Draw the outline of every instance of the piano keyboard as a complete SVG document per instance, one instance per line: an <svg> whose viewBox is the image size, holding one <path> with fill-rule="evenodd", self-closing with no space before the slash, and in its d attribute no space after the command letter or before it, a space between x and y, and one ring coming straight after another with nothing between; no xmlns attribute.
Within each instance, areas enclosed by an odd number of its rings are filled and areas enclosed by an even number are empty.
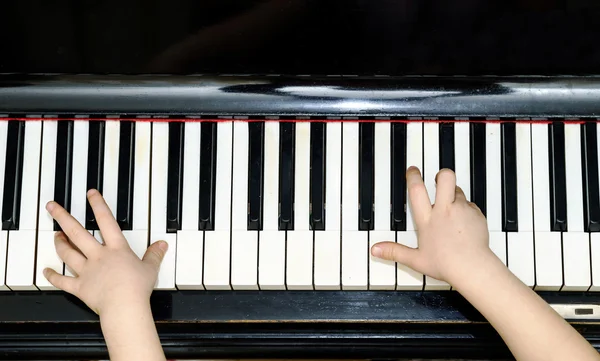
<svg viewBox="0 0 600 361"><path fill-rule="evenodd" d="M70 275L55 252L53 236L58 227L44 210L47 201L57 200L101 242L101 235L86 198L86 190L97 187L104 195L133 250L141 257L150 242L165 239L171 246L161 268L156 289L250 289L449 290L449 284L421 275L403 266L370 257L369 249L375 242L389 240L415 247L417 240L406 192L404 172L410 164L421 168L430 197L435 198L434 176L440 168L452 168L467 197L479 206L488 219L491 249L524 282L537 290L595 291L600 290L600 213L598 125L594 122L448 122L413 120L406 122L313 122L257 121L149 122L112 119L90 121L86 119L61 120L49 118L41 121L0 120L0 176L2 227L0 234L0 290L53 290L41 273L46 266Z"/></svg>

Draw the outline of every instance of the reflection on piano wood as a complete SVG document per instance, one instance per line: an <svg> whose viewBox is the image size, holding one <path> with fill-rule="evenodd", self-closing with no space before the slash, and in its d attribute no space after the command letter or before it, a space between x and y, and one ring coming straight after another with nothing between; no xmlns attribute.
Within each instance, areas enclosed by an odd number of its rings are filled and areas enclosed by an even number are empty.
<svg viewBox="0 0 600 361"><path fill-rule="evenodd" d="M267 354L274 357L331 355L357 357L386 357L430 349L430 354L465 355L507 354L506 348L484 319L446 284L399 265L371 258L369 246L385 239L416 247L416 233L407 199L404 171L413 164L422 170L431 199L435 196L434 176L441 167L454 169L458 184L488 218L491 248L513 273L559 309L589 340L599 333L595 307L600 300L600 225L599 144L600 84L586 79L545 80L521 78L508 80L447 78L437 85L434 79L406 78L329 78L321 79L270 77L174 78L166 85L149 78L115 78L113 84L90 77L7 77L0 80L0 185L2 225L0 244L0 321L10 326L0 333L0 348L12 354L18 350L12 335L28 342L29 354L62 356L72 347L87 347L83 353L91 358L104 353L96 317L76 300L52 288L40 272L47 266L69 274L54 250L53 234L58 228L45 211L46 201L58 200L101 242L97 224L86 201L86 189L97 188L102 192L136 254L141 255L149 243L162 239L170 243L170 251L162 265L152 305L166 350L174 357L199 353L229 357L251 354L261 357L260 344L273 344ZM556 97L577 86L586 90Z"/></svg>

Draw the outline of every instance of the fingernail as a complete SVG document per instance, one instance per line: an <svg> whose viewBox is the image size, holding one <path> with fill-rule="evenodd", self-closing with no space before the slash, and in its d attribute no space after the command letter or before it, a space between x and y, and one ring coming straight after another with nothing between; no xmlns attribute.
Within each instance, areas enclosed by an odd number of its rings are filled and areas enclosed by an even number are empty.
<svg viewBox="0 0 600 361"><path fill-rule="evenodd" d="M53 201L51 201L47 203L46 207L47 211L51 212L55 207L56 205L57 204Z"/></svg>
<svg viewBox="0 0 600 361"><path fill-rule="evenodd" d="M46 267L43 271L43 275L47 278L49 275L49 269L47 268Z"/></svg>
<svg viewBox="0 0 600 361"><path fill-rule="evenodd" d="M168 243L163 241L160 241L158 245L158 246L161 250L166 251L168 250Z"/></svg>
<svg viewBox="0 0 600 361"><path fill-rule="evenodd" d="M90 189L89 191L88 189L87 196L90 197L98 192L97 191L96 189Z"/></svg>
<svg viewBox="0 0 600 361"><path fill-rule="evenodd" d="M373 256L377 257L381 257L383 253L383 252L380 246L374 245L372 248L372 252Z"/></svg>

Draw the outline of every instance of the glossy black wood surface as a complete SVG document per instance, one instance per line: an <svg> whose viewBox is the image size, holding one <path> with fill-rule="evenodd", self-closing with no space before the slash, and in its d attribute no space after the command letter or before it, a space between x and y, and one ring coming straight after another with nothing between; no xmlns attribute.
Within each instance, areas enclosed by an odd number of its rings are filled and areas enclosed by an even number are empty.
<svg viewBox="0 0 600 361"><path fill-rule="evenodd" d="M131 115L142 114L158 115L225 116L335 116L362 116L491 117L600 117L600 77L363 77L271 76L267 75L245 76L136 76L0 75L0 114L46 113L53 114L113 114Z"/></svg>
<svg viewBox="0 0 600 361"><path fill-rule="evenodd" d="M499 337L487 322L456 292L425 292L263 291L160 291L152 295L151 304L163 346L169 357L204 357L217 358L240 357L273 357L282 358L315 357L395 358L404 357L474 357L499 358L509 356L508 351ZM97 316L75 298L60 292L22 292L0 294L0 357L19 359L42 357L70 359L107 356ZM547 302L572 304L585 303L599 304L600 295L581 293L539 293ZM597 349L600 349L600 321L570 321Z"/></svg>

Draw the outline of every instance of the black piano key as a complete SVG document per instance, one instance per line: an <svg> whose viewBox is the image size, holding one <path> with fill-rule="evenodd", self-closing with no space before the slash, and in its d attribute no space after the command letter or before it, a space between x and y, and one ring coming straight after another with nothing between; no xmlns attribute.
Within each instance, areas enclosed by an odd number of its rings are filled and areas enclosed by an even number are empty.
<svg viewBox="0 0 600 361"><path fill-rule="evenodd" d="M54 200L68 211L70 211L71 195L71 190L73 146L73 121L60 120L57 124L57 138L56 151L55 172L54 195ZM53 230L58 231L62 229L55 220Z"/></svg>
<svg viewBox="0 0 600 361"><path fill-rule="evenodd" d="M201 125L201 142L200 164L199 207L199 230L214 230L215 188L216 177L217 135L217 122L206 122Z"/></svg>
<svg viewBox="0 0 600 361"><path fill-rule="evenodd" d="M454 139L454 123L440 123L439 128L439 155L440 169L446 168L455 171L455 162Z"/></svg>
<svg viewBox="0 0 600 361"><path fill-rule="evenodd" d="M262 230L263 209L264 169L264 122L249 122L249 150L248 173L248 230Z"/></svg>
<svg viewBox="0 0 600 361"><path fill-rule="evenodd" d="M600 232L600 209L599 178L598 161L597 144L598 146L596 123L592 122L588 122L581 125L582 129L581 137L582 149L583 190L584 212L584 226L586 232Z"/></svg>
<svg viewBox="0 0 600 361"><path fill-rule="evenodd" d="M516 127L515 123L503 123L501 126L501 144L502 180L502 231L507 232L518 232L518 214L517 191L517 172Z"/></svg>
<svg viewBox="0 0 600 361"><path fill-rule="evenodd" d="M280 125L280 158L279 181L279 202L280 206L279 223L279 230L294 230L294 214L293 210L294 198L295 162L295 123L291 122L282 122Z"/></svg>
<svg viewBox="0 0 600 361"><path fill-rule="evenodd" d="M325 177L326 163L325 159L326 153L326 139L325 134L326 124L323 122L314 122L311 125L310 165L311 163L310 180L310 224L312 230L325 230Z"/></svg>
<svg viewBox="0 0 600 361"><path fill-rule="evenodd" d="M116 214L118 224L122 230L132 230L133 222L133 208L135 157L135 123L131 121L122 121L120 125L119 165L118 178L117 209Z"/></svg>
<svg viewBox="0 0 600 361"><path fill-rule="evenodd" d="M567 203L565 151L564 130L564 123L557 122L549 125L549 151L549 167L550 175L549 179L550 193L550 226L552 231L567 231Z"/></svg>
<svg viewBox="0 0 600 361"><path fill-rule="evenodd" d="M391 204L392 206L391 229L397 231L406 231L406 170L407 166L406 161L406 146L407 142L406 135L406 123L392 123L391 156ZM377 140L380 141L387 141L385 140Z"/></svg>
<svg viewBox="0 0 600 361"><path fill-rule="evenodd" d="M470 159L471 191L470 198L472 202L476 204L484 215L486 215L486 183L487 179L486 174L486 127L485 123L470 123Z"/></svg>
<svg viewBox="0 0 600 361"><path fill-rule="evenodd" d="M91 121L89 124L88 157L87 184L86 182L87 189L97 189L101 194L103 191L104 154L105 136L105 121ZM86 202L86 229L91 230L99 230L94 214L90 205ZM71 164L73 154L71 149L69 152L68 169L69 189L68 193L70 194ZM72 121L69 129L72 134ZM60 138L60 131L59 129L59 140ZM70 141L72 146L72 138Z"/></svg>
<svg viewBox="0 0 600 361"><path fill-rule="evenodd" d="M184 142L184 122L171 122L169 125L169 139L168 162L167 195L167 214L166 225L168 233L174 233L181 229L182 199L183 188Z"/></svg>
<svg viewBox="0 0 600 361"><path fill-rule="evenodd" d="M374 225L374 211L373 207L374 203L374 149L375 145L374 132L374 123L370 122L359 124L359 221L359 230L372 230ZM382 142L387 140L378 140Z"/></svg>
<svg viewBox="0 0 600 361"><path fill-rule="evenodd" d="M2 230L19 230L20 206L23 170L23 163L25 132L25 122L19 121L9 121L8 127L5 170L3 203L2 216Z"/></svg>

